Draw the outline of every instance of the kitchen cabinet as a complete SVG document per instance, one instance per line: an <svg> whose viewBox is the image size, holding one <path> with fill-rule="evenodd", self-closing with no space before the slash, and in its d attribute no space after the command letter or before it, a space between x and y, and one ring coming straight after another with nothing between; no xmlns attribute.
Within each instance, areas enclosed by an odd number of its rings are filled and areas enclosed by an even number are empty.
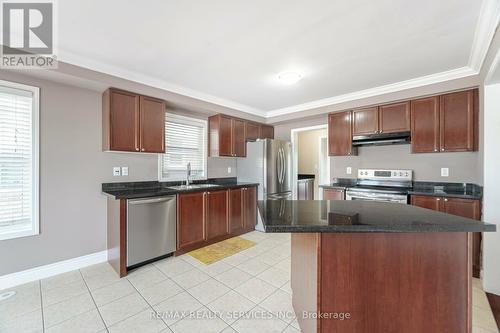
<svg viewBox="0 0 500 333"><path fill-rule="evenodd" d="M392 104L379 106L378 117L379 123L379 127L378 129L380 133L389 133L408 132L411 130L410 121L410 102L401 102Z"/></svg>
<svg viewBox="0 0 500 333"><path fill-rule="evenodd" d="M162 100L112 88L110 88L103 93L102 104L103 102L102 115L102 138L103 150L132 152L165 153L165 102Z"/></svg>
<svg viewBox="0 0 500 333"><path fill-rule="evenodd" d="M244 216L244 227L246 231L254 230L257 220L257 187L244 187L243 190L243 200L244 206L243 204Z"/></svg>
<svg viewBox="0 0 500 333"><path fill-rule="evenodd" d="M243 203L243 188L239 188L235 189L229 189L229 220L230 232L233 233L239 232L244 230L244 219L243 212L244 214Z"/></svg>
<svg viewBox="0 0 500 333"><path fill-rule="evenodd" d="M256 187L242 187L244 188L232 189L230 190L229 207L229 218L230 232L233 234L240 234L243 232L251 231L255 228L257 215L257 205L256 200L257 198Z"/></svg>
<svg viewBox="0 0 500 333"><path fill-rule="evenodd" d="M477 151L478 147L478 89L447 94L415 100L411 102L411 127L412 153L452 152L469 151Z"/></svg>
<svg viewBox="0 0 500 333"><path fill-rule="evenodd" d="M455 198L438 197L418 195L411 195L411 204L417 206L443 212L450 214L464 217L477 220L481 220L481 204L479 200ZM473 233L472 257L473 267L473 276L479 278L481 266L481 233Z"/></svg>
<svg viewBox="0 0 500 333"><path fill-rule="evenodd" d="M209 156L213 157L216 156L243 157L245 156L246 145L245 140L245 125L244 121L227 116L218 114L214 116L209 117Z"/></svg>
<svg viewBox="0 0 500 333"><path fill-rule="evenodd" d="M177 195L177 252L187 252L213 243L231 237L253 230L255 228L257 216L257 188L253 186L239 188L226 190L214 190L189 193L182 193Z"/></svg>
<svg viewBox="0 0 500 333"><path fill-rule="evenodd" d="M438 152L439 150L439 96L435 96L411 101L411 147L413 153Z"/></svg>
<svg viewBox="0 0 500 333"><path fill-rule="evenodd" d="M195 192L193 193L179 194L177 197L177 249L180 249L202 243L205 239L206 200L206 192Z"/></svg>
<svg viewBox="0 0 500 333"><path fill-rule="evenodd" d="M323 188L323 200L345 200L345 190L341 189L325 188Z"/></svg>
<svg viewBox="0 0 500 333"><path fill-rule="evenodd" d="M352 111L345 111L343 112L333 113L328 115L328 152L329 156L342 156L357 155L357 149L352 146Z"/></svg>
<svg viewBox="0 0 500 333"><path fill-rule="evenodd" d="M228 190L223 190L221 191L215 191L205 192L206 198L206 207L207 205L206 214L206 240L210 240L218 237L226 235L229 233L228 216Z"/></svg>
<svg viewBox="0 0 500 333"><path fill-rule="evenodd" d="M477 127L477 106L475 106L475 98L477 101L477 90L465 91L447 94L440 96L440 151L444 152L459 151L470 151L477 150L477 141L476 137Z"/></svg>
<svg viewBox="0 0 500 333"><path fill-rule="evenodd" d="M397 103L375 107L366 108L355 110L353 112L353 136L387 133L410 132L410 102L403 102L401 103Z"/></svg>
<svg viewBox="0 0 500 333"><path fill-rule="evenodd" d="M374 134L379 133L378 124L378 107L373 107L369 108L360 109L352 111L352 125L353 129L351 134L355 136L359 135L363 135Z"/></svg>
<svg viewBox="0 0 500 333"><path fill-rule="evenodd" d="M270 139L274 139L274 128L273 126L265 125L261 125L261 129L260 136L261 139L266 139L266 138Z"/></svg>
<svg viewBox="0 0 500 333"><path fill-rule="evenodd" d="M256 123L250 122L246 121L248 122L245 122L245 130L246 140L249 141L254 141L260 138L260 133L261 125Z"/></svg>

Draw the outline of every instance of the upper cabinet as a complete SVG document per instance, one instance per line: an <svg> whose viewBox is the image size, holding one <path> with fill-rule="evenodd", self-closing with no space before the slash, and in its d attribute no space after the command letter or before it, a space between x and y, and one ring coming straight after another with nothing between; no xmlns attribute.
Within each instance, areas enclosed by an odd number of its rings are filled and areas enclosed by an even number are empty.
<svg viewBox="0 0 500 333"><path fill-rule="evenodd" d="M386 105L379 106L378 118L379 122L379 133L387 133L410 132L410 102L403 102L401 103L397 103Z"/></svg>
<svg viewBox="0 0 500 333"><path fill-rule="evenodd" d="M355 136L377 134L387 133L410 132L410 102L404 102L402 103L398 103L354 110L353 113L353 135Z"/></svg>
<svg viewBox="0 0 500 333"><path fill-rule="evenodd" d="M439 152L439 96L435 96L411 101L411 129L412 153Z"/></svg>
<svg viewBox="0 0 500 333"><path fill-rule="evenodd" d="M412 153L449 152L474 151L478 150L478 89L464 91L411 101L412 137Z"/></svg>
<svg viewBox="0 0 500 333"><path fill-rule="evenodd" d="M368 108L360 109L352 111L352 132L353 136L374 134L378 133L378 107Z"/></svg>
<svg viewBox="0 0 500 333"><path fill-rule="evenodd" d="M274 138L274 127L249 121L221 114L217 114L208 118L209 124L209 157L223 156L232 157L246 157L246 141L253 141L260 138Z"/></svg>
<svg viewBox="0 0 500 333"><path fill-rule="evenodd" d="M259 138L264 139L274 139L274 128L273 126L265 125L261 125L261 130Z"/></svg>
<svg viewBox="0 0 500 333"><path fill-rule="evenodd" d="M329 156L343 156L356 155L356 149L352 145L352 135L353 137L352 125L353 111L344 111L346 112L341 112L329 114L328 119L328 152Z"/></svg>
<svg viewBox="0 0 500 333"><path fill-rule="evenodd" d="M103 150L135 152L165 153L165 102L161 100L132 93L112 88L104 92L102 101L103 103L103 111L102 109L103 121L102 127L103 133Z"/></svg>
<svg viewBox="0 0 500 333"><path fill-rule="evenodd" d="M328 126L329 156L342 156L355 155L356 151L352 146L352 137L374 135L380 138L384 134L401 133L410 134L412 153L462 152L467 151L478 151L479 102L478 89L463 91L428 97L407 101L329 114Z"/></svg>

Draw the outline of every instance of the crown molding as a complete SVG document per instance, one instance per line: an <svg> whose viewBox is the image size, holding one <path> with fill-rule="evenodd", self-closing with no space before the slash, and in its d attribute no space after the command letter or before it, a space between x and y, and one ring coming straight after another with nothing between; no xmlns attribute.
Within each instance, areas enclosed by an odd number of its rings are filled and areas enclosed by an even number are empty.
<svg viewBox="0 0 500 333"><path fill-rule="evenodd" d="M472 69L479 72L486 57L489 48L499 23L500 17L500 0L483 0L481 7L475 32L468 65Z"/></svg>
<svg viewBox="0 0 500 333"><path fill-rule="evenodd" d="M243 112L262 117L266 117L266 112L256 108L195 90L181 86L143 74L103 63L93 61L88 58L79 56L75 54L59 48L58 60L70 64L117 77L156 88L164 90L201 101Z"/></svg>
<svg viewBox="0 0 500 333"><path fill-rule="evenodd" d="M360 99L386 94L419 87L443 82L451 80L458 79L470 76L476 75L479 73L469 67L462 67L456 69L399 82L346 94L293 106L270 111L266 113L266 118L274 117L307 110L319 108Z"/></svg>

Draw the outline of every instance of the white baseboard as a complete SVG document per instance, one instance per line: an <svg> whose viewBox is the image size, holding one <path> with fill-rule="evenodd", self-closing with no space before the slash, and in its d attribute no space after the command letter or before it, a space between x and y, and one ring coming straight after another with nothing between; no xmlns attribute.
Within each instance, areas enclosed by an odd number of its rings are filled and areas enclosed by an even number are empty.
<svg viewBox="0 0 500 333"><path fill-rule="evenodd" d="M56 275L107 261L107 250L83 256L62 261L18 272L0 276L0 290L9 288Z"/></svg>

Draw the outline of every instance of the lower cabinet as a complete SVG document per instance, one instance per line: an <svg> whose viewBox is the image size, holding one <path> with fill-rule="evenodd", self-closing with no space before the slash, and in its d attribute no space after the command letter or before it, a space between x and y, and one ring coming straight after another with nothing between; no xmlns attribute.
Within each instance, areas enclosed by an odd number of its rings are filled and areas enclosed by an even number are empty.
<svg viewBox="0 0 500 333"><path fill-rule="evenodd" d="M345 190L341 189L325 188L323 188L323 200L345 200Z"/></svg>
<svg viewBox="0 0 500 333"><path fill-rule="evenodd" d="M206 198L206 192L197 192L193 193L181 194L177 196L177 249L193 246L203 243L205 239L205 234Z"/></svg>
<svg viewBox="0 0 500 333"><path fill-rule="evenodd" d="M245 231L254 230L256 224L257 218L257 187L247 187L243 189L243 197L244 227Z"/></svg>
<svg viewBox="0 0 500 333"><path fill-rule="evenodd" d="M257 198L256 187L245 187L241 188L224 190L215 190L182 194L178 194L177 203L177 251L190 251L210 244L254 229L256 223L257 211L257 206L256 202Z"/></svg>
<svg viewBox="0 0 500 333"><path fill-rule="evenodd" d="M420 207L430 209L468 218L477 220L481 220L481 204L479 200L454 198L437 197L418 195L411 195L411 204ZM473 233L473 251L472 255L473 267L473 276L479 278L481 266L481 233Z"/></svg>
<svg viewBox="0 0 500 333"><path fill-rule="evenodd" d="M206 225L206 240L210 240L219 237L229 234L228 217L228 193L227 189L222 191L216 191L206 192L206 201L207 209L205 225Z"/></svg>

